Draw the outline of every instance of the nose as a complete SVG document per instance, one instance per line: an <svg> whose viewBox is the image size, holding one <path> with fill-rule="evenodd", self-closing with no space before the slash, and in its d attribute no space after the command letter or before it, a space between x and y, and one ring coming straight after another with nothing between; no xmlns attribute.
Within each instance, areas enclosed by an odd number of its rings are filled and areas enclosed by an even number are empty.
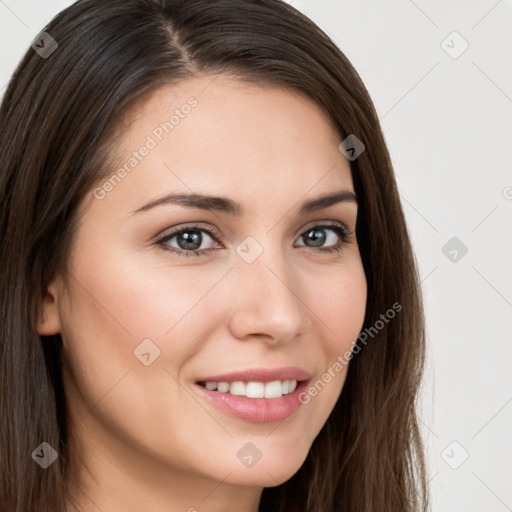
<svg viewBox="0 0 512 512"><path fill-rule="evenodd" d="M276 345L290 342L303 332L309 317L305 290L301 288L301 281L298 269L294 268L280 249L272 250L266 249L250 264L242 258L237 258L234 269L230 273L230 296L235 298L231 301L228 317L228 325L233 336L241 340L248 340L252 338L259 338L270 344Z"/></svg>

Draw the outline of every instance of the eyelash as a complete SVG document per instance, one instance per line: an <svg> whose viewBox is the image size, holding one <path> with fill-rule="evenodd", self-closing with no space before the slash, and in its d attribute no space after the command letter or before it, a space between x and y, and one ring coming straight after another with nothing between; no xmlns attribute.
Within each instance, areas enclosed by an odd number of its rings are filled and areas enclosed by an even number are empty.
<svg viewBox="0 0 512 512"><path fill-rule="evenodd" d="M164 250L182 257L201 256L211 249L204 249L186 250L182 249L178 250L165 244L181 233L189 231L202 231L207 232L217 244L219 237L217 233L210 229L202 226L193 225L180 228L169 233L160 238L156 241L156 245L160 246ZM301 234L299 238L311 231L327 228L333 230L340 237L341 241L335 245L325 248L319 248L309 247L312 250L327 253L339 253L343 248L346 243L350 243L350 236L352 232L348 231L342 224L326 223L315 225L310 227ZM304 245L303 247L308 247Z"/></svg>

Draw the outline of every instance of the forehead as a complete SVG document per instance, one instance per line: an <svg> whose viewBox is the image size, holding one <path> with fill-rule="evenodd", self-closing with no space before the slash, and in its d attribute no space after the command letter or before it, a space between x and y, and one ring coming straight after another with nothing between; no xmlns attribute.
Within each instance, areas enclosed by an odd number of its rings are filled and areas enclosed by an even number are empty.
<svg viewBox="0 0 512 512"><path fill-rule="evenodd" d="M172 85L162 86L123 115L120 133L116 141L120 158L118 164L126 169L122 182L118 184L108 199L122 199L135 208L139 197L150 197L165 191L209 192L224 195L231 191L239 196L284 200L287 194L295 201L311 189L314 195L334 187L353 188L349 163L337 148L341 139L325 112L304 94L284 88L243 82L223 76L203 76Z"/></svg>
<svg viewBox="0 0 512 512"><path fill-rule="evenodd" d="M170 85L165 85L153 90L150 94L143 97L123 113L121 119L128 132L144 127L150 128L144 121L167 120L174 113L186 104L191 98L195 99L201 108L193 108L195 113L201 112L205 116L209 114L217 115L222 112L222 118L218 118L219 127L238 120L238 125L243 126L244 121L257 124L263 120L266 124L271 117L275 123L282 122L284 117L297 123L306 116L309 122L316 124L321 118L328 134L338 138L326 112L301 90L258 82L250 82L225 75L203 75ZM249 119L243 119L243 112L251 112L253 117ZM313 111L316 119L311 118ZM195 115L196 119L202 117Z"/></svg>

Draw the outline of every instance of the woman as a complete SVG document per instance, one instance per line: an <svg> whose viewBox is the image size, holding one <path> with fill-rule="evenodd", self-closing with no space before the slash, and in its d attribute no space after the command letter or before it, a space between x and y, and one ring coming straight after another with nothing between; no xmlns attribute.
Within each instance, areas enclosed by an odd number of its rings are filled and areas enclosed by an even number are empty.
<svg viewBox="0 0 512 512"><path fill-rule="evenodd" d="M417 271L388 152L371 99L351 63L318 27L292 7L278 0L80 0L57 15L34 41L10 81L0 111L3 154L0 183L2 321L0 507L2 511L255 511L425 511L428 507L425 461L415 410L424 357L424 325Z"/></svg>

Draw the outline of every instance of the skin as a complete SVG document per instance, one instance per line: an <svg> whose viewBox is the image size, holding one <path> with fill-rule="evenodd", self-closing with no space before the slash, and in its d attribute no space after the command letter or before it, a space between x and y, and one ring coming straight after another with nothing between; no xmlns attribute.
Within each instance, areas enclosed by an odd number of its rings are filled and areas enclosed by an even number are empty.
<svg viewBox="0 0 512 512"><path fill-rule="evenodd" d="M308 370L314 383L341 354L351 349L363 325L367 285L355 234L357 203L344 201L299 217L298 210L303 201L340 189L354 190L349 163L338 149L341 139L321 109L298 92L261 85L248 85L225 76L204 76L161 88L126 114L118 146L122 163L143 144L150 133L192 95L199 104L101 200L89 194L82 203L83 214L68 261L68 285L59 273L48 287L38 331L43 335L61 333L64 351L63 367L73 462L73 486L83 511L168 512L256 512L263 487L279 485L296 473L338 399L346 377L346 366L308 403L281 422L253 423L228 414L198 396L194 382L201 376L257 367L298 366ZM132 215L131 211L167 193L192 191L228 197L241 203L246 212L240 217L170 204ZM155 240L175 227L198 223L221 233L217 241L202 231L205 255L182 257L165 251ZM342 222L353 235L344 243L336 232L326 228L324 247L343 242L341 252L327 253L303 240L306 230L326 221ZM162 351L148 367L133 355L137 346L148 337ZM250 469L241 463L235 454L250 440L263 455ZM250 235L264 251L250 264L235 250ZM166 244L180 250L177 236Z"/></svg>

